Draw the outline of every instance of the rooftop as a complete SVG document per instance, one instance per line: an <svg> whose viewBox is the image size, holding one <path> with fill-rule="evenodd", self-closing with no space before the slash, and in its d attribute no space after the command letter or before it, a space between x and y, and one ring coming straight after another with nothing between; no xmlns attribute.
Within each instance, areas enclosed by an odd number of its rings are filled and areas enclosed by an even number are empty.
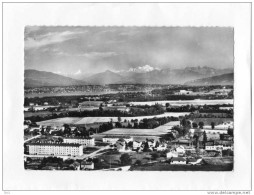
<svg viewBox="0 0 254 195"><path fill-rule="evenodd" d="M35 142L33 143L29 143L26 145L34 145L49 146L58 146L73 147L77 147L81 146L81 144L71 143L59 143L53 142L55 143L40 142Z"/></svg>
<svg viewBox="0 0 254 195"><path fill-rule="evenodd" d="M173 156L172 161L187 161L182 157L174 157Z"/></svg>
<svg viewBox="0 0 254 195"><path fill-rule="evenodd" d="M90 137L86 137L82 136L84 137L80 136L75 136L73 137L63 137L63 139L90 139L88 140L93 139L95 138Z"/></svg>

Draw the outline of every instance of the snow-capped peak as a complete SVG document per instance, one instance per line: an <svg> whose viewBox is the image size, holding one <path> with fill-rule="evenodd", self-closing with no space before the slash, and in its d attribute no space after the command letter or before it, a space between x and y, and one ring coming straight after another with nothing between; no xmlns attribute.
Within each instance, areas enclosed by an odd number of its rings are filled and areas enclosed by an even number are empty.
<svg viewBox="0 0 254 195"><path fill-rule="evenodd" d="M129 72L140 72L138 73L149 72L155 70L161 70L159 68L155 68L149 65L143 65L145 66L140 66L135 68L131 68L130 67Z"/></svg>
<svg viewBox="0 0 254 195"><path fill-rule="evenodd" d="M81 71L81 70L78 70L78 71L73 74L76 75L83 73Z"/></svg>

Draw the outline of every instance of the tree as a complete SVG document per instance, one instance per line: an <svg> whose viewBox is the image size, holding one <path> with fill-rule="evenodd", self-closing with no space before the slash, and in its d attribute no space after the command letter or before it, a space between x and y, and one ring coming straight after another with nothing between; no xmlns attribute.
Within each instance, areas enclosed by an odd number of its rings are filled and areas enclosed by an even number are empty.
<svg viewBox="0 0 254 195"><path fill-rule="evenodd" d="M122 165L128 165L132 163L132 160L129 154L127 153L125 153L121 155L120 160Z"/></svg>
<svg viewBox="0 0 254 195"><path fill-rule="evenodd" d="M203 141L204 143L207 142L207 136L205 131L204 130L203 137Z"/></svg>
<svg viewBox="0 0 254 195"><path fill-rule="evenodd" d="M231 136L233 136L233 129L228 129L227 133Z"/></svg>
<svg viewBox="0 0 254 195"><path fill-rule="evenodd" d="M156 152L155 152L151 154L152 159L155 160L161 156Z"/></svg>
<svg viewBox="0 0 254 195"><path fill-rule="evenodd" d="M198 126L196 122L193 122L192 125L193 128L197 128Z"/></svg>
<svg viewBox="0 0 254 195"><path fill-rule="evenodd" d="M183 118L181 122L182 126L186 126L187 123L185 118Z"/></svg>
<svg viewBox="0 0 254 195"><path fill-rule="evenodd" d="M204 123L205 122L200 121L198 124L201 129L203 129Z"/></svg>
<svg viewBox="0 0 254 195"><path fill-rule="evenodd" d="M214 129L215 125L215 123L213 122L211 122L211 128Z"/></svg>
<svg viewBox="0 0 254 195"><path fill-rule="evenodd" d="M141 160L137 160L135 163L135 165L141 165Z"/></svg>

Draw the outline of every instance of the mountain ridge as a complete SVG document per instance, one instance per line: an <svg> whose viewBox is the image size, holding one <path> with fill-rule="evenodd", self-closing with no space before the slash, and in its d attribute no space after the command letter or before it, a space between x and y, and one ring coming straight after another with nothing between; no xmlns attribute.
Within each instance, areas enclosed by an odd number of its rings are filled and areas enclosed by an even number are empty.
<svg viewBox="0 0 254 195"><path fill-rule="evenodd" d="M40 71L32 69L27 69L28 70L25 70L24 78L25 76L24 82L25 80L25 87L32 87L51 86L62 86L79 85L83 85L87 84L83 81L78 80L64 76L50 72L44 71Z"/></svg>

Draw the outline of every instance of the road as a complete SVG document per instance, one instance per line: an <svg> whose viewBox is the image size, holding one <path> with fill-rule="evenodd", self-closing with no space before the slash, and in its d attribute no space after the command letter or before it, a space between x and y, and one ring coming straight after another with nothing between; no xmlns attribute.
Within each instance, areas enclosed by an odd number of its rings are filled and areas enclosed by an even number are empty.
<svg viewBox="0 0 254 195"><path fill-rule="evenodd" d="M39 138L41 135L37 135L37 136L32 137L26 140L24 140L24 144L25 143L33 139Z"/></svg>
<svg viewBox="0 0 254 195"><path fill-rule="evenodd" d="M76 160L77 159L82 160L86 158L91 158L95 156L103 154L104 153L96 154L99 152L110 148L110 146L108 145L106 146L105 146L101 148L100 149L93 152L89 154L84 154L81 156L75 157L71 159L75 159Z"/></svg>

